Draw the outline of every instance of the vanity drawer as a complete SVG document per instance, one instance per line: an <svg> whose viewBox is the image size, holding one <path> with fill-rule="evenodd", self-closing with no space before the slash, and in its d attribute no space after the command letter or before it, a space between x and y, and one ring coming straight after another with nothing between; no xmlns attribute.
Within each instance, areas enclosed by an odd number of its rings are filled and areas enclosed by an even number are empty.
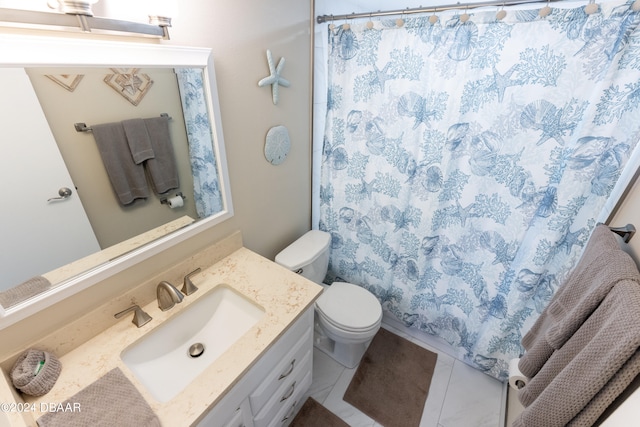
<svg viewBox="0 0 640 427"><path fill-rule="evenodd" d="M280 386L270 394L270 398L259 413L254 418L254 427L265 427L277 419L279 414L283 412L282 418L286 415L287 409L296 404L300 394L305 392L311 384L312 362L312 349L307 349L307 352L302 359L300 363Z"/></svg>
<svg viewBox="0 0 640 427"><path fill-rule="evenodd" d="M222 427L244 427L244 422L243 413L238 409L235 414L230 421L229 421Z"/></svg>
<svg viewBox="0 0 640 427"><path fill-rule="evenodd" d="M313 345L313 331L309 329L297 342L289 342L286 348L290 349L286 354L281 356L279 361L265 378L258 388L250 394L249 398L253 412L258 413L283 383L287 382L289 377L296 371L299 365L302 365L303 358Z"/></svg>
<svg viewBox="0 0 640 427"><path fill-rule="evenodd" d="M251 417L251 413L248 401L246 399L236 410L232 418L228 422L224 424L224 427L253 427L253 422Z"/></svg>
<svg viewBox="0 0 640 427"><path fill-rule="evenodd" d="M304 403L304 399L306 391L310 387L312 380L312 374L310 370L301 381L299 390L292 395L292 397L287 400L292 402L290 404L284 405L268 425L268 427L279 427L288 426L294 418Z"/></svg>

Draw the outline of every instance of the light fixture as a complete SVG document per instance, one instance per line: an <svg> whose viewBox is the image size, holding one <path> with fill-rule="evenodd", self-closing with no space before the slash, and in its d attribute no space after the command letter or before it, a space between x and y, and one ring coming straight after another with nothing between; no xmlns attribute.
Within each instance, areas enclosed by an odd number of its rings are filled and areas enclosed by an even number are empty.
<svg viewBox="0 0 640 427"><path fill-rule="evenodd" d="M168 27L171 27L171 18L166 16L149 15L149 24L154 25L160 27L163 31L165 39L169 39Z"/></svg>
<svg viewBox="0 0 640 427"><path fill-rule="evenodd" d="M50 0L46 3L52 8L62 13L54 13L31 10L0 8L0 26L6 23L13 27L27 24L30 28L34 26L42 26L48 29L56 27L67 31L72 28L78 28L84 32L91 32L95 30L106 32L130 33L169 39L168 29L171 25L171 18L167 16L155 16L151 19L149 24L93 16L92 7L98 0Z"/></svg>
<svg viewBox="0 0 640 427"><path fill-rule="evenodd" d="M177 5L175 0L154 0L147 4L149 12L149 24L157 25L166 30L167 28L171 26L171 17L176 16Z"/></svg>
<svg viewBox="0 0 640 427"><path fill-rule="evenodd" d="M89 16L93 16L92 8L93 4L97 3L100 0L57 0L58 5L56 6L54 1L49 0L48 4L50 8L56 9L66 14L79 15Z"/></svg>

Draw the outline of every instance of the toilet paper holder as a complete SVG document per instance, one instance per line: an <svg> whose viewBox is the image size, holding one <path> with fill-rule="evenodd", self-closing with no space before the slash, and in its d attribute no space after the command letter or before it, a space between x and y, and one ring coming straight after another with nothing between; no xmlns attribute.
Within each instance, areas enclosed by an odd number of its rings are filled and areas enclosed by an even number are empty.
<svg viewBox="0 0 640 427"><path fill-rule="evenodd" d="M167 197L163 197L165 198L161 198L160 201L161 204L167 204L168 206L169 202L168 203L169 198ZM183 192L176 193L175 197L181 197L183 201L187 199L186 198L182 193Z"/></svg>

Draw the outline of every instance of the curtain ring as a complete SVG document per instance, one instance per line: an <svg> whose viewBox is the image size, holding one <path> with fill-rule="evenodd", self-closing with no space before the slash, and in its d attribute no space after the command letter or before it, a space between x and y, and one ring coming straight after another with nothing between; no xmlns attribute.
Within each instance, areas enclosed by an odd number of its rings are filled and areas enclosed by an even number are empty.
<svg viewBox="0 0 640 427"><path fill-rule="evenodd" d="M505 18L507 13L504 9L505 3L504 1L503 3L496 15L496 19L499 20L501 20Z"/></svg>
<svg viewBox="0 0 640 427"><path fill-rule="evenodd" d="M438 22L439 19L437 15L436 14L436 8L433 9L433 14L429 17L429 21L432 25Z"/></svg>
<svg viewBox="0 0 640 427"><path fill-rule="evenodd" d="M541 9L540 8L539 15L542 19L543 18L549 15L552 11L551 7L549 5L549 1L551 0L547 0L547 5Z"/></svg>
<svg viewBox="0 0 640 427"><path fill-rule="evenodd" d="M372 20L372 13L369 14L369 19L367 23L366 24L366 28L369 29L373 29L374 25L373 21Z"/></svg>
<svg viewBox="0 0 640 427"><path fill-rule="evenodd" d="M404 12L402 12L401 15L401 17L397 19L396 20L395 22L398 27L403 27L405 22L403 18L404 16Z"/></svg>
<svg viewBox="0 0 640 427"><path fill-rule="evenodd" d="M595 3L595 0L590 0L588 4L584 7L584 10L587 15L590 15L595 13L598 12L599 8L599 5Z"/></svg>
<svg viewBox="0 0 640 427"><path fill-rule="evenodd" d="M470 17L468 13L467 12L468 5L466 5L464 11L464 12L459 18L462 23L464 23L468 21Z"/></svg>
<svg viewBox="0 0 640 427"><path fill-rule="evenodd" d="M345 31L350 30L350 25L347 17L345 17L345 22L346 23L342 24L342 30Z"/></svg>
<svg viewBox="0 0 640 427"><path fill-rule="evenodd" d="M330 18L331 23L329 24L329 28L332 32L335 28L334 19L334 17L331 13Z"/></svg>

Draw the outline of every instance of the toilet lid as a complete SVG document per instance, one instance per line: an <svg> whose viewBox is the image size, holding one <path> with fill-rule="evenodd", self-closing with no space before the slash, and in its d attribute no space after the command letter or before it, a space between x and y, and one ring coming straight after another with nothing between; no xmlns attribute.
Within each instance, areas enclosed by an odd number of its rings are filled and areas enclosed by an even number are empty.
<svg viewBox="0 0 640 427"><path fill-rule="evenodd" d="M275 262L293 271L297 270L314 262L319 256L323 254L328 247L331 241L331 235L327 232L316 230L310 230L276 255Z"/></svg>
<svg viewBox="0 0 640 427"><path fill-rule="evenodd" d="M361 287L349 283L339 282L334 282L332 285L325 289L316 302L316 307L330 322L339 327L353 331L370 329L373 326L381 319L382 309L379 301L372 293Z"/></svg>

